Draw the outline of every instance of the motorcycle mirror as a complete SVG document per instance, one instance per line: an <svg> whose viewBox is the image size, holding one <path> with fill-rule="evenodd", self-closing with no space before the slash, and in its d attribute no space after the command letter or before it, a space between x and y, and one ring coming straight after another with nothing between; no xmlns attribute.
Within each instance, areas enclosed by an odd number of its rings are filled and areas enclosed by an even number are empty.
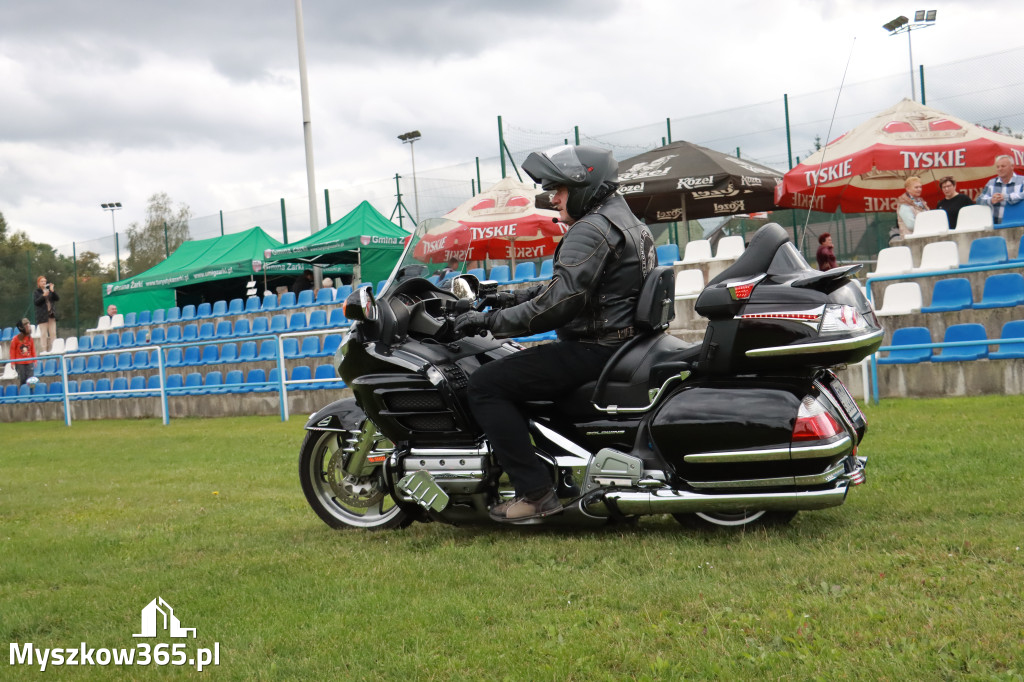
<svg viewBox="0 0 1024 682"><path fill-rule="evenodd" d="M476 298L476 293L472 285L469 280L463 277L457 277L452 281L451 291L457 298L465 300L472 300Z"/></svg>
<svg viewBox="0 0 1024 682"><path fill-rule="evenodd" d="M367 321L371 322L376 320L378 316L377 305L371 287L363 286L358 288L348 296L343 306L344 316L349 319L355 321Z"/></svg>

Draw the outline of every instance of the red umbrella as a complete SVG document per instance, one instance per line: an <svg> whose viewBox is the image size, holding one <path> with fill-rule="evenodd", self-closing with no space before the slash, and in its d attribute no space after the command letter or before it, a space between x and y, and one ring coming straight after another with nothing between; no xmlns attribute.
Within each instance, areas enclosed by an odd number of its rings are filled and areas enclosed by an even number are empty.
<svg viewBox="0 0 1024 682"><path fill-rule="evenodd" d="M542 192L532 186L506 178L447 214L445 218L454 221L426 234L416 245L414 255L419 260L430 262L444 262L454 257L458 260L509 259L514 269L515 260L529 260L551 256L568 227L558 221L559 215L556 211L536 208L536 196Z"/></svg>
<svg viewBox="0 0 1024 682"><path fill-rule="evenodd" d="M994 158L1004 153L1013 157L1015 166L1024 167L1024 141L1000 134L912 101L905 99L897 105L881 113L831 142L788 172L776 189L775 201L778 206L833 212L840 208L845 213L889 212L897 210L896 200L904 191L904 182L908 177L918 176L924 185L924 200L933 208L942 196L937 184L940 178L949 175L956 180L958 189L976 199L987 180L995 175Z"/></svg>

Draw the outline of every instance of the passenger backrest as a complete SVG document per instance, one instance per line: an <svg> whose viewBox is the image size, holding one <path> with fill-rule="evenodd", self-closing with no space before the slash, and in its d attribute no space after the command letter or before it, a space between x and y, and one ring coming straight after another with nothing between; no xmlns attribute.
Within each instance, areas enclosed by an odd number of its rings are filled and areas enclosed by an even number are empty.
<svg viewBox="0 0 1024 682"><path fill-rule="evenodd" d="M645 281L639 293L636 309L636 320L635 325L639 331L643 332L667 328L670 322L675 317L674 298L674 269L670 266L660 266L653 269Z"/></svg>

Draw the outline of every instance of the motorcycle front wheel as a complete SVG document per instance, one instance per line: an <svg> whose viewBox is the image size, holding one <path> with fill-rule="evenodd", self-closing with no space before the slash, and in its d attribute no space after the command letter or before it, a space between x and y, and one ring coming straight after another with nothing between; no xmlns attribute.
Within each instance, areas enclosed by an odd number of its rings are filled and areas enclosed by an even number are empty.
<svg viewBox="0 0 1024 682"><path fill-rule="evenodd" d="M685 527L696 529L718 529L759 526L787 525L795 516L797 511L783 511L750 510L741 512L685 513L673 514L674 518Z"/></svg>
<svg viewBox="0 0 1024 682"><path fill-rule="evenodd" d="M345 471L349 433L308 431L302 445L299 460L299 472L302 489L312 509L325 523L334 528L354 527L372 531L401 528L410 524L414 520L385 491L382 466L375 467L371 474L361 477L354 477ZM388 441L377 441L372 452L380 452Z"/></svg>

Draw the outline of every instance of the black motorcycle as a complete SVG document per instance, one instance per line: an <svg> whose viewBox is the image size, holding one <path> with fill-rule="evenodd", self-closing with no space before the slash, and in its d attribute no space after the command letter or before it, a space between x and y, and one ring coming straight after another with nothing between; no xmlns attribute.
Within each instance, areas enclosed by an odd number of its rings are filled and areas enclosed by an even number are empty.
<svg viewBox="0 0 1024 682"><path fill-rule="evenodd" d="M637 305L637 334L618 349L599 377L556 402L529 403L530 428L537 455L550 467L565 512L545 522L578 523L669 513L686 525L738 526L787 522L798 512L842 505L850 487L864 482L865 459L856 453L866 429L866 419L832 368L857 361L876 351L883 334L869 302L850 278L859 265L821 272L812 270L778 224L761 227L739 259L711 281L696 301L696 311L710 320L703 343L689 344L666 332L674 313L673 270L658 266L646 280ZM355 395L324 407L309 419L299 461L300 484L313 510L331 527L398 528L415 521L490 522L488 508L514 496L513 489L466 404L468 377L482 365L523 349L519 343L487 336L455 337L453 319L472 304L482 309L498 286L464 274L446 291L425 278L427 265L416 258L416 243L433 230L450 229L450 223L422 222L377 300L369 288L358 288L345 303L345 316L354 321L335 356L336 369Z"/></svg>

